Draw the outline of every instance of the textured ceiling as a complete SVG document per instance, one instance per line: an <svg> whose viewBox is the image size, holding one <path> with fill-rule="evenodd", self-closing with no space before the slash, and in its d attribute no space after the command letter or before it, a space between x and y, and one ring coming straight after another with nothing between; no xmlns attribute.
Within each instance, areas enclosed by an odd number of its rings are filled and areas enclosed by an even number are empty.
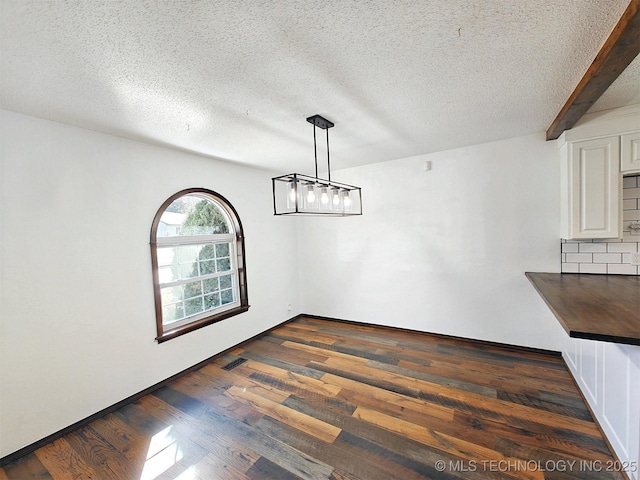
<svg viewBox="0 0 640 480"><path fill-rule="evenodd" d="M173 0L1 0L1 100L3 108L69 124L280 171L313 172L312 127L304 119L318 112L337 124L330 132L332 167L337 168L404 157L543 131L549 126L627 6L629 0L315 0ZM638 58L591 110L606 109L640 102Z"/></svg>

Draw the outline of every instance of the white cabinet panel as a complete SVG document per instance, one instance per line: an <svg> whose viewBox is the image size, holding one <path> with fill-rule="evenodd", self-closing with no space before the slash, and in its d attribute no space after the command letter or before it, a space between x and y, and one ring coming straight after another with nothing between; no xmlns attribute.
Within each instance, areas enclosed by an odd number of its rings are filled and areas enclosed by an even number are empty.
<svg viewBox="0 0 640 480"><path fill-rule="evenodd" d="M562 238L571 239L616 238L620 236L621 188L619 136L568 143L562 150L562 207L565 212L562 219Z"/></svg>
<svg viewBox="0 0 640 480"><path fill-rule="evenodd" d="M634 133L626 134L621 136L621 171L626 174L629 173L640 173L640 132L636 132Z"/></svg>
<svg viewBox="0 0 640 480"><path fill-rule="evenodd" d="M567 363L574 375L574 377L577 377L578 371L578 341L575 339L566 335L564 342L564 356Z"/></svg>
<svg viewBox="0 0 640 480"><path fill-rule="evenodd" d="M630 467L627 473L632 480L640 480L638 469L640 468L640 346L624 345L565 337L563 356L578 385L613 449L621 462Z"/></svg>
<svg viewBox="0 0 640 480"><path fill-rule="evenodd" d="M630 361L615 344L605 344L603 359L603 392L602 415L604 422L603 428L610 430L615 442L619 444L625 455L629 455L630 426L629 419L631 406L630 389Z"/></svg>
<svg viewBox="0 0 640 480"><path fill-rule="evenodd" d="M581 382L584 388L583 392L588 398L590 405L597 407L599 404L599 378L598 374L599 366L599 357L598 353L599 342L584 340L579 340L580 353L579 370Z"/></svg>

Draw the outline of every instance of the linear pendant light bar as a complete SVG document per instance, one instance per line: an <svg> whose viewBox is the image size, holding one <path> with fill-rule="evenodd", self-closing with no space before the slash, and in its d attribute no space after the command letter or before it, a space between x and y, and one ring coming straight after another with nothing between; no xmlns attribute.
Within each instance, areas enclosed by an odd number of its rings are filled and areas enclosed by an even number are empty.
<svg viewBox="0 0 640 480"><path fill-rule="evenodd" d="M317 114L306 119L313 125L315 169L315 177L297 173L293 173L272 178L272 182L274 209L274 215L307 215L340 216L362 215L361 188L337 182L331 180L328 129L334 126L334 123ZM318 167L316 137L316 128L320 128L326 131L328 178L324 179L318 177Z"/></svg>

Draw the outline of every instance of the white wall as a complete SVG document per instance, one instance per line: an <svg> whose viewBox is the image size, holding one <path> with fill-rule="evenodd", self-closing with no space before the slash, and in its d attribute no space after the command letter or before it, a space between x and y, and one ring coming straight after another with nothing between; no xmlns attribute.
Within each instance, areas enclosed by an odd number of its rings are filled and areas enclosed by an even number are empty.
<svg viewBox="0 0 640 480"><path fill-rule="evenodd" d="M559 158L555 142L545 142L543 133L535 135L337 171L332 178L363 187L363 216L348 218L305 218L299 224L299 260L302 290L302 312L351 320L560 351L564 332L524 275L525 271L558 272L560 267L559 226ZM432 161L432 171L424 171L424 163Z"/></svg>
<svg viewBox="0 0 640 480"><path fill-rule="evenodd" d="M267 329L300 312L294 222L272 216L270 173L4 111L1 120L1 242L2 288L0 300L0 458L150 386L194 364ZM249 302L250 311L159 345L154 341L156 333L149 247L150 224L161 203L180 189L202 186L222 194L235 206L245 227Z"/></svg>

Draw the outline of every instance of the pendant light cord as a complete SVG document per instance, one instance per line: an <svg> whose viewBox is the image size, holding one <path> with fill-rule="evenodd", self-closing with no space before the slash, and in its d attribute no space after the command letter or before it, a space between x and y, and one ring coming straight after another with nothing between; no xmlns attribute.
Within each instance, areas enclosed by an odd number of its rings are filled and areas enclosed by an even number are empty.
<svg viewBox="0 0 640 480"><path fill-rule="evenodd" d="M318 165L317 156L316 137L316 126L314 122L313 126L314 142L314 147L315 167L315 177L317 180L318 176Z"/></svg>
<svg viewBox="0 0 640 480"><path fill-rule="evenodd" d="M327 127L326 132L327 154L328 175L328 180L331 181L330 164L330 156L329 151L330 153L329 146L329 131Z"/></svg>
<svg viewBox="0 0 640 480"><path fill-rule="evenodd" d="M310 116L307 120L313 125L314 152L315 170L315 174L316 182L319 177L318 172L317 142L316 131L317 123L310 121L314 118ZM320 128L324 128L326 131L327 162L327 169L328 181L331 182L330 159L329 138L329 134L328 130L333 124L326 125L326 123Z"/></svg>

